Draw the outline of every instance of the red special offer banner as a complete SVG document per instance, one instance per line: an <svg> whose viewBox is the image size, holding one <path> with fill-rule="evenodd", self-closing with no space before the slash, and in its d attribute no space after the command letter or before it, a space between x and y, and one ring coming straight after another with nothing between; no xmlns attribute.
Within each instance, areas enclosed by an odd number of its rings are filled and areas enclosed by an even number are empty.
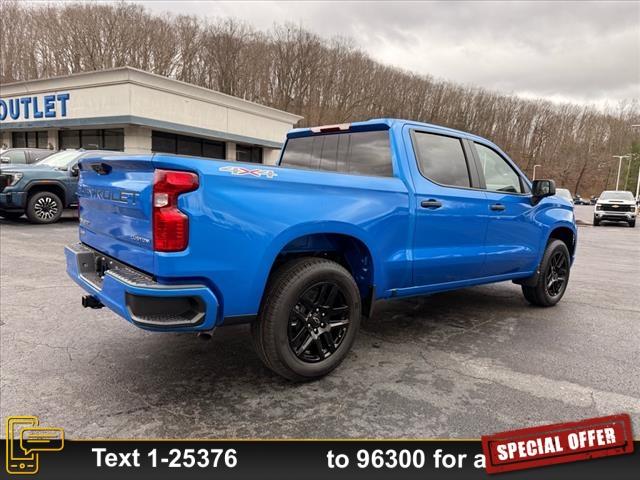
<svg viewBox="0 0 640 480"><path fill-rule="evenodd" d="M580 421L529 428L495 434L482 437L482 446L486 461L486 469L488 473L497 473L608 456L632 453L634 447L629 414L620 414L611 416L589 419Z"/></svg>

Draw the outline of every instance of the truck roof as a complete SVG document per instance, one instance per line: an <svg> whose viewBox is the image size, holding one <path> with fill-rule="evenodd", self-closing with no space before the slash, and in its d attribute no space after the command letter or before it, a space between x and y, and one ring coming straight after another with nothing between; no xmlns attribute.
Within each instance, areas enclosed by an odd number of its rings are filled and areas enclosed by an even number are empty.
<svg viewBox="0 0 640 480"><path fill-rule="evenodd" d="M351 129L362 130L374 129L377 127L385 127L389 129L399 124L404 125L411 125L438 130L445 134L448 133L473 139L477 139L491 143L491 142L484 138L467 132L442 126L413 120L390 118L377 118L364 121L353 122L336 125L331 125L316 127L295 128L288 132L287 138L301 137L317 133L321 133L324 128L328 131L334 131Z"/></svg>

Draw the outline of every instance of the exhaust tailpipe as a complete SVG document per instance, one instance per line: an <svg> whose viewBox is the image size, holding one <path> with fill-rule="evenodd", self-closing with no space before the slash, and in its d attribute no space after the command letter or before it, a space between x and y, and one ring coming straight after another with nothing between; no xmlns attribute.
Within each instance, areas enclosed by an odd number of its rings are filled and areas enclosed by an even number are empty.
<svg viewBox="0 0 640 480"><path fill-rule="evenodd" d="M204 341L211 340L212 336L212 332L210 331L202 331L204 332L200 332L196 335L202 340L206 340Z"/></svg>

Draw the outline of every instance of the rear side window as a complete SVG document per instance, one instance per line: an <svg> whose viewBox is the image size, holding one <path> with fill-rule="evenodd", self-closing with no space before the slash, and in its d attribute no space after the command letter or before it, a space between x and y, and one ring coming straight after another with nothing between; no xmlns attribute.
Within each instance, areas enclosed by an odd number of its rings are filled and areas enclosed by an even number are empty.
<svg viewBox="0 0 640 480"><path fill-rule="evenodd" d="M392 176L392 165L389 136L388 131L384 130L321 135L306 137L292 138L288 140L282 157L281 166L288 167L375 176Z"/></svg>
<svg viewBox="0 0 640 480"><path fill-rule="evenodd" d="M415 149L418 161L419 169L423 176L441 185L459 187L470 187L470 176L461 140L457 138L423 132L415 131L414 136Z"/></svg>

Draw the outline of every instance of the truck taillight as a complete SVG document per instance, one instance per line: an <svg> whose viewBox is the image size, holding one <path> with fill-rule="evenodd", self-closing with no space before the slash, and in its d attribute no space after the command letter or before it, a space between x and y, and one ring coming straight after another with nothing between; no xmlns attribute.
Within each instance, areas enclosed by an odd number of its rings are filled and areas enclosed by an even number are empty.
<svg viewBox="0 0 640 480"><path fill-rule="evenodd" d="M181 251L187 248L189 239L189 217L177 208L178 195L192 191L198 188L199 183L197 174L191 172L156 169L154 174L153 195L153 238L154 250L165 252Z"/></svg>

